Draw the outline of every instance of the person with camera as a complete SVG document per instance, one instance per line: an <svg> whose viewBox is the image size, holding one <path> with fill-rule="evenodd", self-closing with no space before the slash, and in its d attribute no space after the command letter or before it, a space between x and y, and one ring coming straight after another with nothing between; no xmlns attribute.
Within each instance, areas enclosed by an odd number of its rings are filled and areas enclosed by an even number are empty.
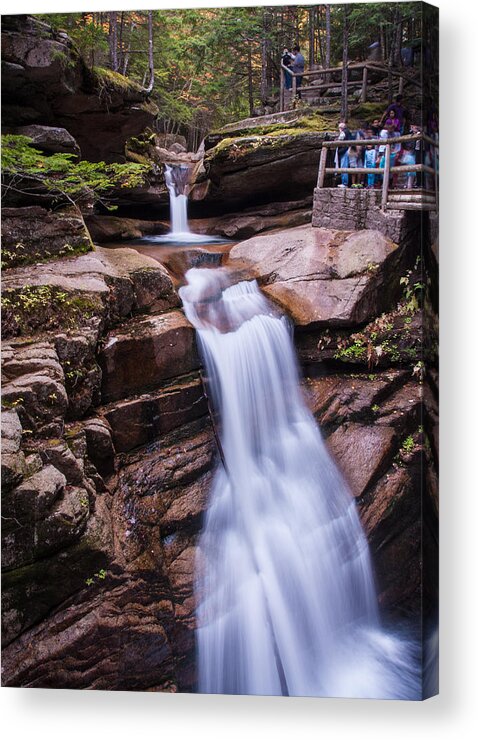
<svg viewBox="0 0 478 740"><path fill-rule="evenodd" d="M281 64L287 68L287 69L291 69L293 60L293 57L287 48L284 48L281 58ZM292 87L292 75L284 69L285 87L289 91Z"/></svg>

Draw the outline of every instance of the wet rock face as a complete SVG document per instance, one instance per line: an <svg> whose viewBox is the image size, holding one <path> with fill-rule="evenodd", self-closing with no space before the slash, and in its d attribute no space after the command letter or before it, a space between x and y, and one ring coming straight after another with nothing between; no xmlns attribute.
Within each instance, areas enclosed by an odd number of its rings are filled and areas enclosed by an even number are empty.
<svg viewBox="0 0 478 740"><path fill-rule="evenodd" d="M370 546L380 603L387 612L403 617L419 615L422 609L423 560L420 553L424 539L421 522L422 511L434 508L434 486L423 486L423 474L420 461L423 454L433 475L434 467L430 447L431 424L422 425L424 385L403 369L369 374L357 374L352 376L332 375L314 379L310 378L303 382L305 396L325 436L330 451L346 480L355 499Z"/></svg>
<svg viewBox="0 0 478 740"><path fill-rule="evenodd" d="M203 390L202 383L197 375L193 375L189 378L179 379L157 391L114 402L100 411L111 427L116 452L126 452L152 441L159 435L167 433L207 414L207 405Z"/></svg>
<svg viewBox="0 0 478 740"><path fill-rule="evenodd" d="M127 327L110 332L99 357L103 373L102 396L104 402L112 401L133 394L154 388L160 382L198 369L199 361L195 341L194 330L181 312L173 311L162 315L130 322Z"/></svg>
<svg viewBox="0 0 478 740"><path fill-rule="evenodd" d="M324 133L304 133L275 136L254 136L225 139L207 152L204 161L196 167L190 196L192 200L199 200L206 204L210 203L225 210L237 209L245 206L276 201L297 200L310 195L316 183L321 144L325 137Z"/></svg>
<svg viewBox="0 0 478 740"><path fill-rule="evenodd" d="M66 129L79 145L83 157L92 161L123 161L125 141L130 137L136 136L153 123L158 111L155 105L148 101L139 87L133 84L119 87L107 79L96 78L87 70L71 40L65 33L54 31L49 25L29 16L4 16L2 20L2 58L5 68L3 91L3 125L10 129L25 126L38 125ZM62 146L62 152L66 144L64 135L55 134L55 143L51 143L52 135L48 136L47 146ZM42 132L42 139L45 144L46 133Z"/></svg>
<svg viewBox="0 0 478 740"><path fill-rule="evenodd" d="M114 251L98 249L89 255L9 270L2 288L16 311L25 308L20 328L23 335L4 342L2 357L2 398L4 405L2 431L3 590L3 683L7 685L175 690L177 678L173 653L174 601L161 548L160 519L170 502L151 512L137 539L127 537L135 497L149 491L146 481L115 503L113 495L125 451L135 453L142 445L176 427L187 427L193 420L203 421L207 409L198 376L176 379L182 360L178 349L178 371L172 362L165 372L170 378L168 387L160 388L160 377L154 378L154 392L149 396L126 400L128 388L121 394L117 408L100 409L102 372L98 361L104 332L119 322L129 321L132 313L166 312L155 319L170 327L155 344L159 367L167 368L167 355L176 330L187 338L184 365L189 372L193 353L192 330L179 312L169 310L179 302L169 274L157 262L126 248ZM171 454L177 470L169 484L172 491L196 480L210 463L212 455L198 452L204 442L193 443L198 428L183 433L183 441ZM89 316L71 324L68 306L78 298L88 298ZM199 514L185 507L183 518L198 526ZM50 306L53 288L61 297L62 305ZM40 311L43 303L52 314L42 325ZM135 355L135 364L141 368L141 355ZM145 415L151 420L151 426L144 425ZM175 513L174 522L180 522L181 514ZM153 380L154 366L148 369Z"/></svg>
<svg viewBox="0 0 478 740"><path fill-rule="evenodd" d="M266 294L281 306L292 318L297 326L304 328L351 326L359 324L377 315L389 304L398 288L403 250L377 231L343 232L302 226L270 235L256 237L234 246L229 255L229 264L234 267L246 266L258 279Z"/></svg>
<svg viewBox="0 0 478 740"><path fill-rule="evenodd" d="M100 244L110 242L117 242L126 239L135 239L150 234L166 234L169 230L169 224L163 221L152 221L108 215L91 215L84 218L93 241Z"/></svg>

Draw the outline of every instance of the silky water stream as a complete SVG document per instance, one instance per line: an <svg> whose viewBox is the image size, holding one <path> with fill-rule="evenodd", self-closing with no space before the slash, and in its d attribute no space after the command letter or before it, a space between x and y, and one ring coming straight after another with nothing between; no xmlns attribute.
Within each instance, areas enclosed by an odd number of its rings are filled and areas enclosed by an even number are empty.
<svg viewBox="0 0 478 740"><path fill-rule="evenodd" d="M194 324L208 380L209 397L217 418L223 463L216 470L199 544L196 568L198 691L208 693L329 696L421 699L418 643L387 631L381 626L368 546L351 493L327 450L315 420L302 399L290 323L265 298L255 281L228 286L224 269L190 269L180 293L188 319Z"/></svg>

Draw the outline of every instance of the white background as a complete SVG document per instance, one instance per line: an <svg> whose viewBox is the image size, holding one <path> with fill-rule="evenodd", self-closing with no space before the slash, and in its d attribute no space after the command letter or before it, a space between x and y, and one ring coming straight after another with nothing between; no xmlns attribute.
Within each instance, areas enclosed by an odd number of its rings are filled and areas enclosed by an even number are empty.
<svg viewBox="0 0 478 740"><path fill-rule="evenodd" d="M478 420L475 386L477 366L477 303L478 289L476 228L478 220L478 144L477 85L478 65L475 60L478 47L475 3L464 0L440 0L441 88L441 198L441 542L441 696L424 703L407 703L347 700L254 698L103 692L9 689L0 690L1 717L7 737L45 739L113 738L135 740L141 738L249 740L273 737L279 740L311 737L356 740L433 738L433 740L478 738L477 653L477 565L478 533L475 464L478 460L476 427ZM142 8L212 6L221 2L138 2L70 0L10 0L2 5L2 13L51 12ZM233 5L260 4L246 1L227 4Z"/></svg>

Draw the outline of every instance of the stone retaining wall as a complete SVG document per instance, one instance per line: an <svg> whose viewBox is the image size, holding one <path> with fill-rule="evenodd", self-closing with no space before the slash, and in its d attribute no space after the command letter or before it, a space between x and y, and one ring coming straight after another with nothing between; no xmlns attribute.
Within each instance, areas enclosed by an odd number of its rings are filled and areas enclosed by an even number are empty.
<svg viewBox="0 0 478 740"><path fill-rule="evenodd" d="M317 188L314 191L314 197L312 221L312 226L342 230L360 230L365 229L378 230L397 244L401 244L409 239L411 230L421 229L424 218L428 219L428 212L421 212L389 210L385 212L381 210L381 190Z"/></svg>

